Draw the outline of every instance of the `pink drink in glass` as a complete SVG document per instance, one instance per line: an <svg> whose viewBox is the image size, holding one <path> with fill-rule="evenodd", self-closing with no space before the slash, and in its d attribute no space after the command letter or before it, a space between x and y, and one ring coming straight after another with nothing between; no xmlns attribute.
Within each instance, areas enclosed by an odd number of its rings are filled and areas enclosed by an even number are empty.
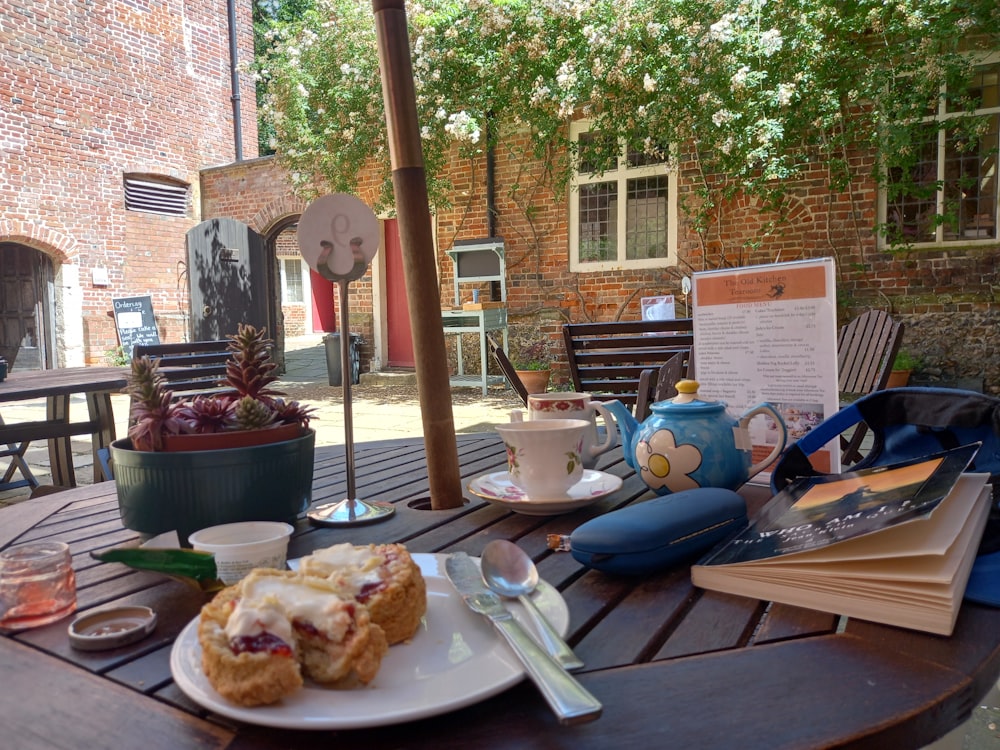
<svg viewBox="0 0 1000 750"><path fill-rule="evenodd" d="M30 628L50 623L68 615L76 610L76 588L69 547L65 543L47 541L19 545L0 552L0 627L8 629Z"/></svg>

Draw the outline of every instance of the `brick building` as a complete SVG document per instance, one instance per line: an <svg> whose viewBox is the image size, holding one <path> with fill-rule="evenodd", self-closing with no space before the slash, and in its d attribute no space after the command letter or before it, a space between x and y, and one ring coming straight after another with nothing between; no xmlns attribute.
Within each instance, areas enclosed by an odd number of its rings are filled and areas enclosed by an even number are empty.
<svg viewBox="0 0 1000 750"><path fill-rule="evenodd" d="M229 26L226 3L202 1L76 3L65 0L35 0L29 3L0 0L0 223L0 274L5 292L0 302L0 347L17 369L101 363L118 342L111 314L113 298L150 294L162 340L183 340L189 327L185 233L202 220L199 171L207 166L232 163L239 158L238 149L251 158L258 153L254 81L244 73L233 89L234 69L253 56L251 2L234 2L235 26ZM237 51L236 60L230 54L231 39Z"/></svg>
<svg viewBox="0 0 1000 750"><path fill-rule="evenodd" d="M177 341L193 335L185 234L203 220L236 219L261 236L270 262L267 293L274 308L275 337L335 329L336 291L301 263L294 229L306 203L293 195L276 160L256 157L255 99L248 76L240 77L239 126L245 159L236 158L227 13L215 3L109 4L78 18L76 5L54 2L33 4L33 10L0 0L0 12L12 21L0 30L0 263L5 281L35 282L43 313L2 303L4 340L49 337L49 366L101 361L117 341L109 310L112 297L151 293L162 340ZM681 209L701 177L694 155L681 156L676 174L655 163L596 179L582 174L569 191L554 191L542 165L519 158L522 134L506 133L490 170L483 159L453 161L451 177L456 187L452 207L433 215L442 306L451 305L454 265L447 253L457 242L496 235L504 238L506 303L513 349L538 337L549 343L558 380L566 375L559 329L564 321L638 318L642 296L677 294L679 315L688 314L681 278L701 269L825 256L837 259L840 312L845 317L872 306L886 309L907 322L905 346L923 356L927 374L947 380L976 378L990 391L1000 391L1000 355L993 344L999 312L996 156L1000 127L1000 58L983 67L984 113L994 126L974 158L957 163L946 141L927 160L944 180L952 168L976 175L977 192L955 227L928 228L918 223L926 205L885 206L873 180L859 180L840 193L828 193L818 164L795 185L783 219L745 197L720 206L711 222L699 233ZM382 217L386 241L365 278L351 285L351 331L362 335L362 370L394 365L392 335L408 325L398 307L400 281L393 219ZM892 217L916 233L912 251L890 252L871 229ZM237 3L236 37L240 59L249 59L252 45L249 2ZM374 204L377 175L363 178L357 196ZM638 221L652 241L636 244L621 233ZM180 214L142 210L148 188L158 209L184 203ZM38 331L15 329L30 311ZM857 165L871 166L873 154L854 154ZM497 296L495 285L482 284L481 296Z"/></svg>

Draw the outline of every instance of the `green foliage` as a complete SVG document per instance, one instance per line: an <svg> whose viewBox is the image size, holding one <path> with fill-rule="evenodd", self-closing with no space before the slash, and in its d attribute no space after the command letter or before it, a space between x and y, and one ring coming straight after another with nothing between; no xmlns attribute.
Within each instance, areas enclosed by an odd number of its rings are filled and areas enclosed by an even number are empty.
<svg viewBox="0 0 1000 750"><path fill-rule="evenodd" d="M550 368L550 356L547 343L543 340L536 340L521 347L519 351L516 355L512 357L512 363L517 370L546 370Z"/></svg>
<svg viewBox="0 0 1000 750"><path fill-rule="evenodd" d="M900 349L897 353L893 362L892 370L919 370L922 366L923 362L922 358L904 349Z"/></svg>
<svg viewBox="0 0 1000 750"><path fill-rule="evenodd" d="M105 351L105 359L110 366L125 366L129 365L130 359L121 345L118 345Z"/></svg>
<svg viewBox="0 0 1000 750"><path fill-rule="evenodd" d="M482 154L489 144L517 131L530 144L523 157L544 160L555 188L567 184L574 156L567 125L572 117L585 116L612 146L621 141L652 155L674 147L677 160L698 165L697 192L683 207L703 229L720 200L746 190L767 205L780 206L792 179L819 163L829 190L841 190L874 168L856 152L876 147L885 166L905 175L917 155L913 145L923 114L945 84L960 103L973 59L966 52L1000 47L1000 9L994 0L858 0L521 0L424 0L406 4L429 195L436 206L446 205L449 187L443 169L454 156ZM323 190L356 191L358 176L374 165L382 171L385 206L392 204L385 122L372 4L355 0L314 0L289 17L275 18L263 36L257 71L267 92L260 111L266 127L274 127L274 145L304 197ZM612 164L615 148L591 156L598 172ZM970 122L950 121L950 127L976 127Z"/></svg>

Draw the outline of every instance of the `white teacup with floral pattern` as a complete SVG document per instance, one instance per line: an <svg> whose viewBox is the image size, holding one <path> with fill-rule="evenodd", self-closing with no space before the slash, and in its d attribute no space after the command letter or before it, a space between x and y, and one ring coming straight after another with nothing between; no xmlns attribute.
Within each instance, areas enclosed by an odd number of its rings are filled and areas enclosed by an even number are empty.
<svg viewBox="0 0 1000 750"><path fill-rule="evenodd" d="M598 456L617 445L617 428L614 419L603 405L591 399L588 394L577 392L552 392L550 393L529 394L528 399L527 419L531 421L555 419L582 419L589 423L584 444L583 460L584 468L593 469L596 465ZM600 414L605 424L605 439L599 443L596 418ZM524 421L523 410L513 410L510 415L512 422Z"/></svg>
<svg viewBox="0 0 1000 750"><path fill-rule="evenodd" d="M588 421L576 419L554 419L511 423L495 427L505 444L510 481L523 490L529 499L555 499L565 497L569 489L581 480L583 472L583 455Z"/></svg>

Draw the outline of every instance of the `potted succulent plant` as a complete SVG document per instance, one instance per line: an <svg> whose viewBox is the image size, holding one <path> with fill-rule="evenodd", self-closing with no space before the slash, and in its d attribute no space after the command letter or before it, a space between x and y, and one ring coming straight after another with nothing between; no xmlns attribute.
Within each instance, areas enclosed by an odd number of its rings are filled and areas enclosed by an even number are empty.
<svg viewBox="0 0 1000 750"><path fill-rule="evenodd" d="M517 374L528 393L542 393L547 390L551 374L547 344L544 340L537 340L521 348L518 355L513 358L512 362Z"/></svg>
<svg viewBox="0 0 1000 750"><path fill-rule="evenodd" d="M312 412L295 401L284 401L282 393L269 387L276 379L274 372L277 366L271 359L270 350L272 343L265 330L241 324L237 334L230 336L232 356L227 363L226 383L233 390L196 396L188 400L175 401L158 369L158 362L145 356L133 359L127 392L132 396L131 425L127 434L135 450L200 450L261 444L289 439L298 435L308 425Z"/></svg>
<svg viewBox="0 0 1000 750"><path fill-rule="evenodd" d="M311 501L315 432L308 427L312 410L294 401L285 401L281 393L269 387L276 378L265 331L243 324L231 340L226 382L232 389L175 402L156 363L146 357L134 358L127 392L133 397L128 438L112 442L111 451L120 511L124 527L150 535L176 530L183 544L190 532L216 524L253 520L293 522Z"/></svg>

